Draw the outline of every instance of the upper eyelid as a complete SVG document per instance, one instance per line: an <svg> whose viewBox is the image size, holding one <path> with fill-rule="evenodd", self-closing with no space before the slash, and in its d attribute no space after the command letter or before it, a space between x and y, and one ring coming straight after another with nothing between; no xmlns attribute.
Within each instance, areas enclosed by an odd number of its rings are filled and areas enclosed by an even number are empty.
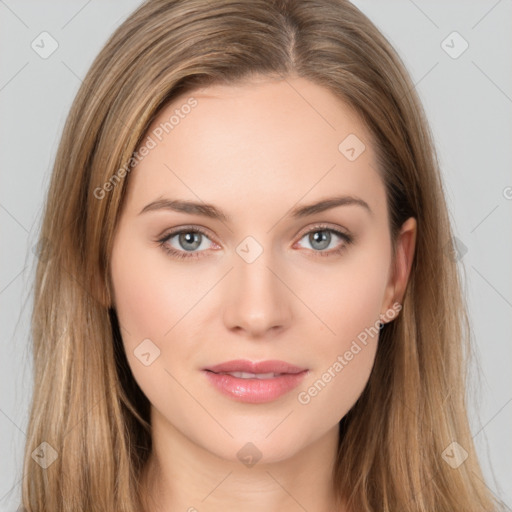
<svg viewBox="0 0 512 512"><path fill-rule="evenodd" d="M349 230L345 228L338 226L331 225L330 223L323 223L313 224L315 225L300 230L297 236L302 236L312 231L319 230L317 231L324 230L328 230L337 231L348 236L353 236Z"/></svg>

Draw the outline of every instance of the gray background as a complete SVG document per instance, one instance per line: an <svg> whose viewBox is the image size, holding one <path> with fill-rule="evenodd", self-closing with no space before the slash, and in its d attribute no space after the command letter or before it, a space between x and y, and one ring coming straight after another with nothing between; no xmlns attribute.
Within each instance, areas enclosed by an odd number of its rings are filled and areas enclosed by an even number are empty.
<svg viewBox="0 0 512 512"><path fill-rule="evenodd" d="M512 239L511 235L512 213L512 0L449 1L406 0L386 1L354 0L355 4L372 19L398 50L412 76L425 107L435 137L459 253L458 265L464 278L475 348L469 393L471 427L489 488L512 507L512 459L511 455L512 393L510 332L512 327ZM38 1L0 0L0 254L0 344L0 510L15 510L20 491L21 465L32 385L29 339L29 324L35 257L33 251L52 164L67 112L83 76L108 37L141 0ZM59 43L56 51L44 60L30 45L45 30ZM469 48L455 59L445 49L456 55L463 47L463 41L452 36L442 43L455 30L469 43Z"/></svg>

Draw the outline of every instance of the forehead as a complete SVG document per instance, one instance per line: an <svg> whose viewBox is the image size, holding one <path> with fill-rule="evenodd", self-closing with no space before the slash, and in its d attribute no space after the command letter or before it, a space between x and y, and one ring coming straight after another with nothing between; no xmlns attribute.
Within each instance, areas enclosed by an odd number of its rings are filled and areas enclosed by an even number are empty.
<svg viewBox="0 0 512 512"><path fill-rule="evenodd" d="M383 185L377 170L375 155L368 130L354 111L345 103L326 89L302 78L283 80L256 80L235 85L216 85L186 93L176 98L159 113L145 136L155 145L136 167L130 176L132 195L138 204L166 194L195 201L199 198L207 202L223 202L223 209L229 210L254 205L264 206L265 200L292 205L304 198L304 203L337 192L361 196L378 207L383 201Z"/></svg>

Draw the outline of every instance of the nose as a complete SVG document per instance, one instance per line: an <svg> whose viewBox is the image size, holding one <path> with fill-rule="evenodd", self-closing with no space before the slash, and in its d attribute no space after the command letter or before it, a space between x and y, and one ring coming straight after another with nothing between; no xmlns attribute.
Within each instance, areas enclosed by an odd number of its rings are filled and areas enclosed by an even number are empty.
<svg viewBox="0 0 512 512"><path fill-rule="evenodd" d="M261 338L285 329L290 325L293 316L292 311L293 294L287 286L284 274L268 256L264 251L255 262L249 263L241 259L235 262L235 267L232 271L225 285L227 289L223 316L225 326L231 331L237 331L245 333L247 337L256 338Z"/></svg>

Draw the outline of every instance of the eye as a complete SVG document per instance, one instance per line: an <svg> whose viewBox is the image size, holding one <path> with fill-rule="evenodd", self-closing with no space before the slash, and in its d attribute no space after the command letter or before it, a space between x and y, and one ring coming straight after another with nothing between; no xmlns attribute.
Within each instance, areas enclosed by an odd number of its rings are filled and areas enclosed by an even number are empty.
<svg viewBox="0 0 512 512"><path fill-rule="evenodd" d="M209 239L206 232L196 227L192 228L183 228L167 234L157 241L164 250L173 257L181 259L202 257L202 253L209 247L204 247L204 241ZM346 249L349 244L353 243L353 236L327 226L322 225L315 227L304 234L300 239L301 240L307 237L307 241L311 244L313 252L320 256L333 256L339 254ZM333 241L333 236L344 241L333 249L329 251L324 250L330 246Z"/></svg>
<svg viewBox="0 0 512 512"><path fill-rule="evenodd" d="M301 240L305 238L312 247L312 249L317 255L322 257L338 255L347 248L347 246L353 243L353 236L327 226L316 226L302 236ZM333 249L329 251L324 250L329 247L333 241L333 234L335 239L336 238L343 240L343 243L339 244Z"/></svg>
<svg viewBox="0 0 512 512"><path fill-rule="evenodd" d="M195 251L200 248L204 249L204 239L209 239L205 232L197 228L187 228L169 233L162 238L158 240L159 243L165 251L174 257L181 258L196 258L200 256L200 253L205 251ZM175 245L169 242L176 238Z"/></svg>

